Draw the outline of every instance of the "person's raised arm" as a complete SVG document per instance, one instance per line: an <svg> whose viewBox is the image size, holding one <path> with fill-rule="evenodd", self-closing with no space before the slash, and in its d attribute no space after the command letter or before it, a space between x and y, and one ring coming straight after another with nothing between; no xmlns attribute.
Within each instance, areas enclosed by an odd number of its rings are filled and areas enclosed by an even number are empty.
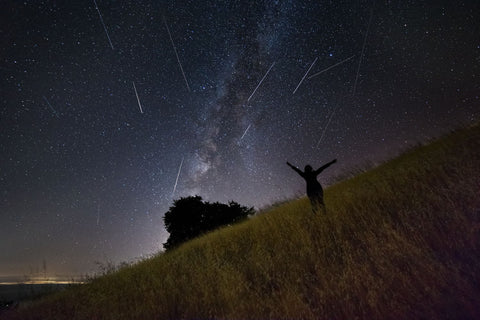
<svg viewBox="0 0 480 320"><path fill-rule="evenodd" d="M301 176L303 177L303 172L299 169L291 164L287 161L287 165L289 166L294 170Z"/></svg>
<svg viewBox="0 0 480 320"><path fill-rule="evenodd" d="M314 172L317 174L317 175L327 168L328 167L334 163L338 162L337 161L337 159L335 159L326 164L321 167Z"/></svg>

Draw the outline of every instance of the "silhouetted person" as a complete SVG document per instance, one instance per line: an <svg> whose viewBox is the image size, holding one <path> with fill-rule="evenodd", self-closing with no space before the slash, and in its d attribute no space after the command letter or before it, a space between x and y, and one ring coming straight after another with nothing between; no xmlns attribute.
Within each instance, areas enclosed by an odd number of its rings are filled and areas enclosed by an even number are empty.
<svg viewBox="0 0 480 320"><path fill-rule="evenodd" d="M297 172L300 176L304 178L306 182L307 194L310 200L314 214L320 209L326 213L325 205L323 199L323 191L322 187L318 181L317 176L324 170L338 160L335 159L316 170L315 170L309 165L305 166L304 173L299 169L288 162L287 163L291 168Z"/></svg>

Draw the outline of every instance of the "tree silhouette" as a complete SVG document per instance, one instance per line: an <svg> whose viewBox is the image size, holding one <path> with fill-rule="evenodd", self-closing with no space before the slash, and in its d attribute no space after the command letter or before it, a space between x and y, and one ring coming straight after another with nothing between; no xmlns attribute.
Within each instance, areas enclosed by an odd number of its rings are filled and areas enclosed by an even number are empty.
<svg viewBox="0 0 480 320"><path fill-rule="evenodd" d="M253 214L255 209L246 207L232 201L228 204L203 202L201 196L190 196L175 200L173 204L165 214L163 218L166 230L171 234L166 243L162 244L165 250L171 249L186 241L223 226L230 225L238 222Z"/></svg>

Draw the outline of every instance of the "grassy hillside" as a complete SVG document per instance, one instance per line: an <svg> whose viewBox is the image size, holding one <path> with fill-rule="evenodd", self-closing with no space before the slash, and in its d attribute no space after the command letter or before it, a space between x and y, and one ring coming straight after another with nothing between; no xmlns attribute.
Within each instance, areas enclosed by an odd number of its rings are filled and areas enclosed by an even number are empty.
<svg viewBox="0 0 480 320"><path fill-rule="evenodd" d="M11 318L28 319L351 319L480 319L480 127L476 126L449 135L426 146L416 148L375 169L328 188L325 195L328 214L324 216L312 216L308 200L302 199L284 204L239 225L222 229L185 244L178 248L79 287L48 298L20 310Z"/></svg>

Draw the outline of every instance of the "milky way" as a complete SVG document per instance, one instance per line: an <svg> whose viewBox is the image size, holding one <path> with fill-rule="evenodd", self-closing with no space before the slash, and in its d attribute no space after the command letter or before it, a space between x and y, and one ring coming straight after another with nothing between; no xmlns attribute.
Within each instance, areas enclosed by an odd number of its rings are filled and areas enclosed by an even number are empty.
<svg viewBox="0 0 480 320"><path fill-rule="evenodd" d="M98 0L84 3L10 2L2 5L0 16L1 61L0 158L0 280L36 275L45 260L48 275L67 278L95 270L95 261L126 261L158 251L167 237L161 218L176 198L197 194L210 201L234 201L257 208L305 193L305 186L285 164L287 160L298 166L317 166L337 157L338 164L319 178L324 185L366 163L378 163L412 146L460 126L479 121L479 99L480 49L478 1L456 1L449 4L409 1L180 1L122 1Z"/></svg>

